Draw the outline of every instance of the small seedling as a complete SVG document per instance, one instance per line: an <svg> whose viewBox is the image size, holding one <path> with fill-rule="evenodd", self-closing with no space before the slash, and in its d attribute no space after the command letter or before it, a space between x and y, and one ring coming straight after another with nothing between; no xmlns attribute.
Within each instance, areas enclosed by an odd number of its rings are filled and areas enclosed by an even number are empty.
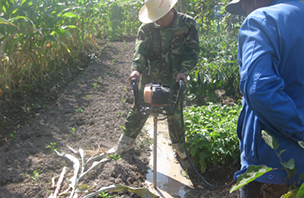
<svg viewBox="0 0 304 198"><path fill-rule="evenodd" d="M12 141L14 141L16 137L15 138L16 131L14 131L14 132L9 134L10 138L11 136Z"/></svg>
<svg viewBox="0 0 304 198"><path fill-rule="evenodd" d="M28 176L28 172L22 174L26 177Z"/></svg>
<svg viewBox="0 0 304 198"><path fill-rule="evenodd" d="M55 149L56 151L59 149L55 148L56 144L56 143L51 142L50 145L48 145L45 147L50 149L52 153L55 153Z"/></svg>
<svg viewBox="0 0 304 198"><path fill-rule="evenodd" d="M32 174L31 179L35 180L34 181L39 177L39 174L36 170L33 172L33 176Z"/></svg>
<svg viewBox="0 0 304 198"><path fill-rule="evenodd" d="M125 129L125 127L124 126L120 126L120 128L123 132Z"/></svg>
<svg viewBox="0 0 304 198"><path fill-rule="evenodd" d="M86 95L85 98L88 99L92 96L89 95Z"/></svg>
<svg viewBox="0 0 304 198"><path fill-rule="evenodd" d="M30 116L27 118L31 121L34 119L32 118L34 117Z"/></svg>
<svg viewBox="0 0 304 198"><path fill-rule="evenodd" d="M80 113L84 112L83 111L81 108L78 108L74 110L78 112Z"/></svg>
<svg viewBox="0 0 304 198"><path fill-rule="evenodd" d="M72 133L73 135L75 131L75 127L72 127Z"/></svg>
<svg viewBox="0 0 304 198"><path fill-rule="evenodd" d="M97 83L94 83L93 86L93 87L95 91L97 87Z"/></svg>
<svg viewBox="0 0 304 198"><path fill-rule="evenodd" d="M117 165L117 161L121 158L121 155L116 156L118 155L115 153L116 154L111 154L108 156L112 157L112 161L115 161L115 165Z"/></svg>
<svg viewBox="0 0 304 198"><path fill-rule="evenodd" d="M102 80L102 77L98 77L98 80Z"/></svg>
<svg viewBox="0 0 304 198"><path fill-rule="evenodd" d="M100 197L109 198L113 198L113 196L108 194L107 191L102 191L101 194L99 194Z"/></svg>

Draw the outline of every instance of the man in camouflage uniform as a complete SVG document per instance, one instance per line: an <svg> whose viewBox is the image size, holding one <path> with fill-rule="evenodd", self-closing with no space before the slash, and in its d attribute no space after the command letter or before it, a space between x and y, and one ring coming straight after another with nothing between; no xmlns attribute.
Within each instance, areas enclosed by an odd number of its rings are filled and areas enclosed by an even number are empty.
<svg viewBox="0 0 304 198"><path fill-rule="evenodd" d="M177 0L146 0L145 4L141 9L139 15L139 20L143 22L138 31L133 61L131 68L132 72L129 78L136 77L139 88L139 95L143 97L143 92L145 85L154 82L169 85L171 89L175 86L179 79L182 78L186 84L187 80L187 76L192 68L194 68L197 63L200 50L198 38L197 22L190 16L178 12L172 7L176 4ZM115 154L119 155L132 148L136 138L143 127L149 115L142 115L133 107L130 111L125 122L125 129L118 142L115 146L108 151L108 154ZM183 140L183 130L180 116L182 112L179 104L175 114L167 117L170 138L172 142L172 147L177 153L181 159L185 159L186 155L184 149L181 144ZM140 104L145 104L141 98Z"/></svg>

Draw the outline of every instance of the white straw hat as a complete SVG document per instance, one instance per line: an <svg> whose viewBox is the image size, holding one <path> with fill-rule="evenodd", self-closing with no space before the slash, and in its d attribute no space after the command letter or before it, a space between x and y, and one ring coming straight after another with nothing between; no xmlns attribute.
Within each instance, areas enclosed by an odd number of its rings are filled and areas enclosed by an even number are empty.
<svg viewBox="0 0 304 198"><path fill-rule="evenodd" d="M138 18L139 18L140 21L144 23L150 23L154 22L158 20L168 13L174 6L176 4L177 0L145 0L145 5L140 9Z"/></svg>
<svg viewBox="0 0 304 198"><path fill-rule="evenodd" d="M225 8L226 11L232 14L241 15L247 15L246 11L242 8L240 0L233 0L227 4Z"/></svg>

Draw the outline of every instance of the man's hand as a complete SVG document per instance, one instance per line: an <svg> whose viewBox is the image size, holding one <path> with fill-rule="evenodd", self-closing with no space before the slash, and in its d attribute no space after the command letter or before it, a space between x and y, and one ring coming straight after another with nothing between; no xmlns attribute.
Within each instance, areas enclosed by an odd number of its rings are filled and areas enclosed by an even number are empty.
<svg viewBox="0 0 304 198"><path fill-rule="evenodd" d="M183 79L185 85L187 83L187 79L186 75L182 73L178 73L176 78L176 82L180 81L179 80L179 79Z"/></svg>
<svg viewBox="0 0 304 198"><path fill-rule="evenodd" d="M132 85L132 79L131 81L132 77L134 77L138 80L136 82L138 86L140 78L140 73L138 71L134 70L134 72L133 70L128 79L131 85Z"/></svg>

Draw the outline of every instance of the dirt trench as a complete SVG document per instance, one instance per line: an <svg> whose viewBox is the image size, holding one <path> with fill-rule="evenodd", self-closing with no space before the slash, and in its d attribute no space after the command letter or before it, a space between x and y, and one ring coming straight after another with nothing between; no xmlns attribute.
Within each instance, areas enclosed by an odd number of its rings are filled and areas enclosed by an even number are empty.
<svg viewBox="0 0 304 198"><path fill-rule="evenodd" d="M62 85L59 92L54 92L52 97L57 99L48 105L41 103L37 105L35 116L31 119L18 118L18 111L14 116L6 115L7 111L1 112L0 116L17 119L11 121L16 124L10 127L7 134L14 134L6 141L2 142L0 149L0 198L47 198L55 189L52 185L52 179L57 181L64 166L68 168L62 184L61 192L68 188L69 180L73 175L72 162L55 154L54 149L58 151L73 154L67 145L76 150L83 149L87 158L105 152L110 148L115 145L121 134L121 129L124 125L124 121L133 101L133 94L132 89L127 79L130 73L130 67L135 45L135 38L126 41L108 42L100 41L100 49L103 49L99 56L87 65L79 69L70 82ZM137 138L136 146L116 160L108 161L101 164L83 179L80 183L90 186L92 192L102 187L118 184L134 187L148 187L144 184L151 152L149 145L139 140L146 137L145 131L142 131L141 138ZM238 192L230 194L228 188L217 190L211 190L205 187L198 178L189 171L190 177L195 185L184 197L238 197ZM108 192L110 197L141 197L131 192ZM36 98L43 97L37 94Z"/></svg>

